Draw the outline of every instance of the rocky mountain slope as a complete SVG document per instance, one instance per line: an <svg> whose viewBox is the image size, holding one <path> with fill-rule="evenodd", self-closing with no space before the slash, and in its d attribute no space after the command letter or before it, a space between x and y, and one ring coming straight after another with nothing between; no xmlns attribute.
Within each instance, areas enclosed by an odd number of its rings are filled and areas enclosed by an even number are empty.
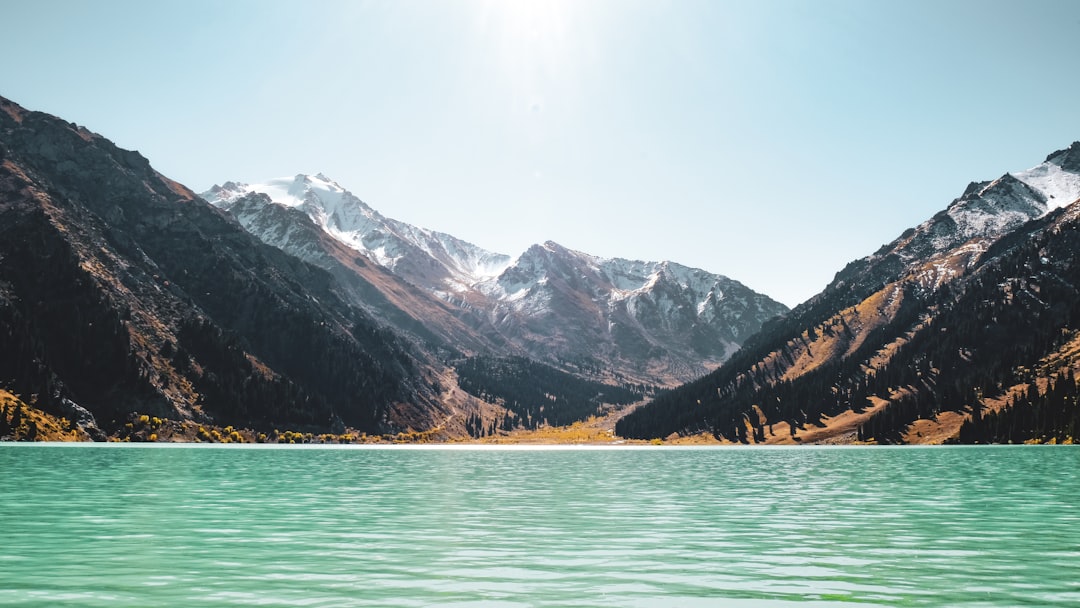
<svg viewBox="0 0 1080 608"><path fill-rule="evenodd" d="M357 269L342 269L343 255L331 251L345 246L401 280L415 297L406 305L371 311L402 329L440 336L468 352L531 356L584 375L608 375L620 380L665 384L696 377L716 367L768 319L787 311L784 306L730 279L670 262L642 262L594 257L550 242L534 246L515 258L493 253L445 234L422 229L385 217L324 175L300 175L252 185L228 182L202 194L208 201L232 213L240 223L260 239L342 276ZM368 280L370 284L389 285L389 281Z"/></svg>
<svg viewBox="0 0 1080 608"><path fill-rule="evenodd" d="M1001 408L1013 395L1015 385L1034 382L1043 384L1074 367L1078 275L1074 277L1079 243L1075 239L1080 192L1080 143L1052 154L1036 168L971 185L948 208L866 258L850 263L822 292L763 329L718 371L662 396L620 421L617 432L632 437L659 437L705 431L736 441L780 442L829 440L936 441L959 438L959 428L986 408Z"/></svg>
<svg viewBox="0 0 1080 608"><path fill-rule="evenodd" d="M86 129L0 98L0 345L0 381L37 407L64 417L90 432L113 431L134 412L223 425L324 429L348 426L368 432L432 426L450 414L440 394L441 367L411 341L402 339L348 301L347 294L330 273L256 240L228 215L157 172L139 153L123 150Z"/></svg>
<svg viewBox="0 0 1080 608"><path fill-rule="evenodd" d="M413 284L428 289L441 290L470 285L485 277L495 276L511 262L508 256L492 253L449 235L419 228L384 216L333 181L320 174L315 176L299 175L252 185L230 182L212 188L202 195L208 201L233 213L244 226L275 246L313 255L310 242L293 233L295 227L279 222L280 218L266 213L263 208L268 200L282 207L299 210L327 233ZM264 194L268 198L250 197L251 194Z"/></svg>
<svg viewBox="0 0 1080 608"><path fill-rule="evenodd" d="M620 370L632 378L659 379L697 377L726 359L767 320L787 311L784 306L728 278L669 262L648 262L598 258L549 242L529 248L498 276L475 285L477 290L489 297L488 312L499 330L534 355L548 358L587 357Z"/></svg>

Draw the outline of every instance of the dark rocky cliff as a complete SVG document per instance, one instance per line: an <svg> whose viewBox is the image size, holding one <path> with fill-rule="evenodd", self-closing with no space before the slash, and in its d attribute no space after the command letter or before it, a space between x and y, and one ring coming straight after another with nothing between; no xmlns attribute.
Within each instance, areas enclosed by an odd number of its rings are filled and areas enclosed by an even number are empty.
<svg viewBox="0 0 1080 608"><path fill-rule="evenodd" d="M343 298L334 279L324 271L259 242L227 215L160 174L139 153L120 149L102 137L52 116L26 110L0 97L0 381L42 407L63 412L74 404L89 411L106 430L132 412L239 425L328 428L332 419L371 433L429 423L438 413L424 356Z"/></svg>

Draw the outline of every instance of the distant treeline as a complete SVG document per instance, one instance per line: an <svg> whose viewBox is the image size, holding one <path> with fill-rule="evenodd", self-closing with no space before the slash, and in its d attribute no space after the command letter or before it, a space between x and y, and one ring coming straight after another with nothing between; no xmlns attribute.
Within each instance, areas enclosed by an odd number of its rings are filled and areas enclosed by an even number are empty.
<svg viewBox="0 0 1080 608"><path fill-rule="evenodd" d="M603 404L625 405L641 400L647 386L614 386L582 379L545 364L522 357L475 356L467 359L455 366L460 387L471 394L490 403L499 403L513 415L486 422L475 416L466 422L470 433L476 437L492 433L497 428L508 430L517 427L533 429L546 425L560 426L569 424L599 413Z"/></svg>

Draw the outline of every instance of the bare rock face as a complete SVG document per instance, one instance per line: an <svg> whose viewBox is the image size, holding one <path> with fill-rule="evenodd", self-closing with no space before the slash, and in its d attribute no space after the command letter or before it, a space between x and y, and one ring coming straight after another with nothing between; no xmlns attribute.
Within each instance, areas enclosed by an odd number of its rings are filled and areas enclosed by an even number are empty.
<svg viewBox="0 0 1080 608"><path fill-rule="evenodd" d="M598 258L549 242L531 247L497 277L479 284L477 289L490 297L489 306L500 327L536 355L552 359L563 357L592 357L631 377L680 378L700 376L727 358L768 319L786 312L786 307L726 277L668 262L651 262Z"/></svg>

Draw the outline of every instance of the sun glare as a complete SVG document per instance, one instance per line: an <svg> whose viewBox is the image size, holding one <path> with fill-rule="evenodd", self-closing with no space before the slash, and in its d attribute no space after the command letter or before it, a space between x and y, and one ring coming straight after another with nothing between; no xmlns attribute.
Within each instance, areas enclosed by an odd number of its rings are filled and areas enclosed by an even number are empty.
<svg viewBox="0 0 1080 608"><path fill-rule="evenodd" d="M564 33L566 15L572 4L565 2L534 0L512 0L499 2L488 2L488 8L495 14L499 14L505 31L520 40L531 43L559 37Z"/></svg>
<svg viewBox="0 0 1080 608"><path fill-rule="evenodd" d="M552 93L552 89L568 85L572 80L576 57L579 53L579 40L572 34L581 15L579 3L554 0L488 0L482 4L479 13L479 34L491 44L500 68L522 101L522 110L532 112L543 111L544 99Z"/></svg>

